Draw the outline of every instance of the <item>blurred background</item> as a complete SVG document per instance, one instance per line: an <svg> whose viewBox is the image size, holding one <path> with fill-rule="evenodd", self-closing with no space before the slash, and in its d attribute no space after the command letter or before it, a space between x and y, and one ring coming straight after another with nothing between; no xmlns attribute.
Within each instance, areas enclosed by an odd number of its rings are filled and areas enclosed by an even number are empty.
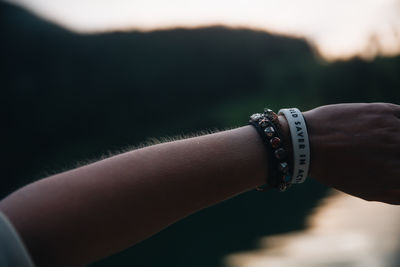
<svg viewBox="0 0 400 267"><path fill-rule="evenodd" d="M95 0L70 1L64 0L0 1L0 79L2 119L2 174L0 185L1 198L25 184L54 173L73 168L77 163L95 159L133 145L139 145L150 138L192 133L206 129L221 129L245 125L249 114L267 107L277 110L282 107L296 106L303 110L326 104L348 102L385 102L400 103L400 0L283 0L279 1L257 0L240 1L182 0L167 1L151 0ZM327 188L310 179L305 184L283 194L250 192L192 215L141 243L90 266L222 266L230 263L224 256L259 248L259 238L308 229L307 216L327 193ZM340 263L331 266L367 266Z"/></svg>

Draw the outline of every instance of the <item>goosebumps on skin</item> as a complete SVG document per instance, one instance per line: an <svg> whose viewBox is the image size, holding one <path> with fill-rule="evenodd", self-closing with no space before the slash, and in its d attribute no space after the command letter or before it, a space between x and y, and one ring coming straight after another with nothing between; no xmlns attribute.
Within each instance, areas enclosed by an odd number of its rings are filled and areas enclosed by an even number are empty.
<svg viewBox="0 0 400 267"><path fill-rule="evenodd" d="M148 237L189 214L265 183L268 171L268 157L261 139L252 125L187 139L159 144L134 150L40 180L22 188L0 202L0 209L11 220L23 239L37 266L77 266L86 264L126 248ZM343 104L320 107L304 113L308 126L311 149L311 177L345 192L365 199L400 204L400 135L400 107L392 104L376 103L372 104ZM290 140L287 122L280 116L285 140Z"/></svg>

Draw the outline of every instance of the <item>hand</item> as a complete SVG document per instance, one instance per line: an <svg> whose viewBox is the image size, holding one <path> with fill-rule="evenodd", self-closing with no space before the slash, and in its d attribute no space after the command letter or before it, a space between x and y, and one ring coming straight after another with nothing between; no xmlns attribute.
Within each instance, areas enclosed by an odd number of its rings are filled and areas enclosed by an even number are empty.
<svg viewBox="0 0 400 267"><path fill-rule="evenodd" d="M394 204L400 204L400 105L385 103L374 103L370 104L340 104L324 106L303 113L306 120L310 138L311 156L310 176L325 184L352 195L371 201L379 201Z"/></svg>

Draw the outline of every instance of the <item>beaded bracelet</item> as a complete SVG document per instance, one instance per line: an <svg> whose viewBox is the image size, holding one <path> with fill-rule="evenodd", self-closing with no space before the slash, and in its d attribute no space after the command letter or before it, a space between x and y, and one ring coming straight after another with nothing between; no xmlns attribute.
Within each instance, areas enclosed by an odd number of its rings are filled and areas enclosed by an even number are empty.
<svg viewBox="0 0 400 267"><path fill-rule="evenodd" d="M270 109L264 109L264 113L256 113L250 116L249 124L254 126L263 140L269 154L269 172L267 181L267 185L278 189L282 192L286 190L290 186L290 182L286 180L291 177L288 175L289 171L289 167L287 159L288 158L286 149L283 146L283 142L281 136L281 130L279 122L278 115ZM265 191L267 186L266 185L255 188L260 191Z"/></svg>

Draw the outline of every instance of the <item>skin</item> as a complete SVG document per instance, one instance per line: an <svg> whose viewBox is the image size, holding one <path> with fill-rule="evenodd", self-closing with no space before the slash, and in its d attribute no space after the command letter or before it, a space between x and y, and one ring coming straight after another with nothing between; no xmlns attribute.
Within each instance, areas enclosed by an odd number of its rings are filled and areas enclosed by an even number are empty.
<svg viewBox="0 0 400 267"><path fill-rule="evenodd" d="M227 131L148 147L122 154L76 169L43 179L22 188L0 202L0 210L11 220L23 239L37 266L82 266L128 247L146 238L187 215L263 184L267 178L268 156L261 139L251 125ZM311 154L311 176L321 182L358 197L400 205L400 135L400 106L389 104L377 103L373 104L348 104L325 106L304 113L310 134ZM286 119L279 117L287 145L290 152L290 136Z"/></svg>
<svg viewBox="0 0 400 267"><path fill-rule="evenodd" d="M352 195L371 201L378 201L400 205L400 106L386 103L374 103L372 104L343 104L323 106L305 113L310 137L312 163L311 164L310 176L327 185Z"/></svg>

